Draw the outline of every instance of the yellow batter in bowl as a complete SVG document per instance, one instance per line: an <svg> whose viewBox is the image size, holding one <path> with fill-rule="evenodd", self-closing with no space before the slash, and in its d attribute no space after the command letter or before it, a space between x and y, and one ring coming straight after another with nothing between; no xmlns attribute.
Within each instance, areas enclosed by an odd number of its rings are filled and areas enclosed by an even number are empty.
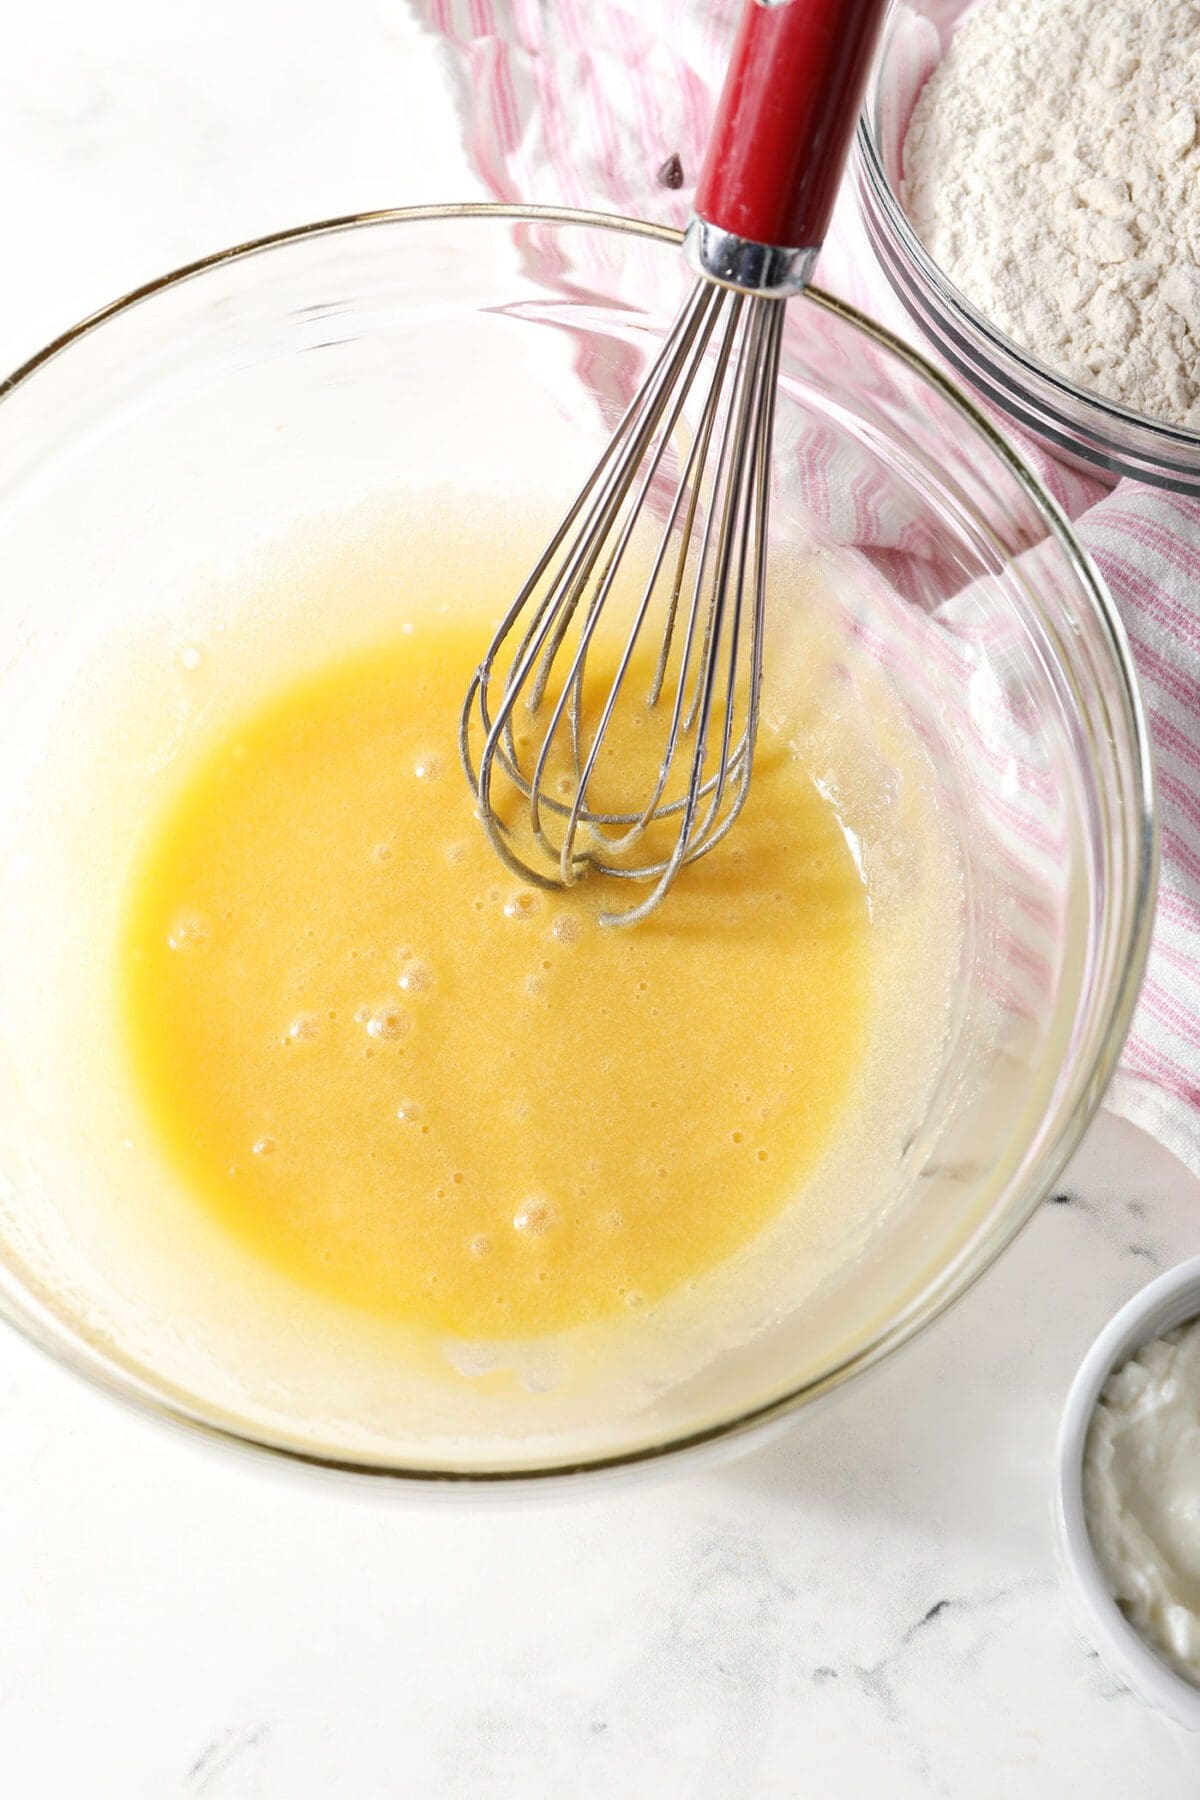
<svg viewBox="0 0 1200 1800"><path fill-rule="evenodd" d="M160 619L105 641L35 776L26 856L9 863L36 935L8 1002L19 1036L25 1126L45 1149L22 1252L60 1288L63 1268L84 1271L97 1341L129 1343L181 1391L218 1391L280 1430L421 1464L519 1438L531 1457L562 1439L590 1455L615 1420L675 1406L723 1407L726 1383L804 1374L803 1332L828 1347L860 1331L875 1270L890 1280L889 1223L938 1210L904 1152L941 1103L963 937L957 841L923 737L877 648L846 627L874 602L870 573L783 544L771 555L760 755L745 814L714 853L685 869L658 913L636 928L601 927L597 916L632 890L591 876L567 893L535 891L507 872L485 840L456 751L458 709L474 662L548 527L538 512L444 491L395 494L264 537L256 554L200 573ZM644 792L650 729L628 720L611 778L619 792ZM70 1030L45 1002L45 969L71 1001Z"/></svg>
<svg viewBox="0 0 1200 1800"><path fill-rule="evenodd" d="M596 923L617 884L593 879L561 894L524 886L500 865L481 832L456 754L457 709L487 631L480 621L445 620L329 665L272 697L211 748L156 829L135 880L121 954L124 1004L136 1077L163 1144L189 1187L245 1243L292 1275L354 1305L471 1339L551 1332L652 1303L724 1261L799 1193L854 1098L865 1044L871 947L868 893L835 808L801 758L767 727L749 803L734 834L690 870L654 919L627 931ZM617 744L617 782L647 737L635 716Z"/></svg>

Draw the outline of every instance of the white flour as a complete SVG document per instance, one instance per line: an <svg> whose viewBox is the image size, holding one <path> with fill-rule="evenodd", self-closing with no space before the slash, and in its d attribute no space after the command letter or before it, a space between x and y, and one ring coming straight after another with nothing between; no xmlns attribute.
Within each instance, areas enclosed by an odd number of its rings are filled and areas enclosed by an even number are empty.
<svg viewBox="0 0 1200 1800"><path fill-rule="evenodd" d="M957 287L1008 336L1074 380L1141 413L1200 429L1200 159L1196 107L1200 99L1200 4L1195 0L984 0L967 16L919 98L905 144L903 204L930 254Z"/></svg>

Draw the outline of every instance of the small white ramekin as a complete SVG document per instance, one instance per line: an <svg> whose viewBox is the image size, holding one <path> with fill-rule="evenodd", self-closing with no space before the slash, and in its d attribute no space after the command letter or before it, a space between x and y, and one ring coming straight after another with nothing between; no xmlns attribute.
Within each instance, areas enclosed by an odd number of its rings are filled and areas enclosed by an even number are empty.
<svg viewBox="0 0 1200 1800"><path fill-rule="evenodd" d="M1083 1497L1083 1458L1088 1431L1098 1398L1110 1374L1147 1342L1200 1315L1200 1259L1199 1255L1158 1277L1130 1300L1100 1333L1083 1361L1068 1394L1057 1446L1055 1513L1061 1567L1082 1626L1109 1672L1138 1698L1183 1728L1200 1732L1200 1690L1174 1671L1131 1625L1112 1596L1086 1527Z"/></svg>

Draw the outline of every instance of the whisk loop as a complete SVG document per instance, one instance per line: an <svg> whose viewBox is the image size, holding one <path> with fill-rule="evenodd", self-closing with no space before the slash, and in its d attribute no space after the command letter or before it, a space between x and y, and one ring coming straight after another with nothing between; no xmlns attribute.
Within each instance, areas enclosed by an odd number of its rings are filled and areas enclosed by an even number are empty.
<svg viewBox="0 0 1200 1800"><path fill-rule="evenodd" d="M784 301L700 280L689 293L638 394L497 630L469 689L460 720L460 750L484 827L501 860L524 880L549 889L568 886L590 871L650 885L640 903L602 915L603 923L636 923L654 912L681 868L712 850L733 826L748 794L759 716L772 429ZM606 806L598 766L629 735L635 714L661 729L662 748L643 793ZM625 589L638 594L630 611L622 609ZM597 699L597 677L609 677Z"/></svg>

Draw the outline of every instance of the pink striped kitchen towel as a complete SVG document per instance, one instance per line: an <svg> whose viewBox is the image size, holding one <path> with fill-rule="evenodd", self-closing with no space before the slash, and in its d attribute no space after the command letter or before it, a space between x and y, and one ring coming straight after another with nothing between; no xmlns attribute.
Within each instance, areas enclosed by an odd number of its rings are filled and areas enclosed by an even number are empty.
<svg viewBox="0 0 1200 1800"><path fill-rule="evenodd" d="M740 0L411 0L416 15L439 38L448 84L457 101L467 150L495 198L609 210L684 226ZM1114 487L1056 463L1027 441L1022 446L1050 490L1075 523L1122 611L1142 680L1157 756L1162 835L1160 900L1148 973L1130 1037L1105 1104L1150 1132L1200 1174L1200 557L1200 502L1123 481ZM820 282L911 339L916 334L876 269L850 193L844 191L819 271ZM664 185L657 173L676 154L685 178L678 190Z"/></svg>

